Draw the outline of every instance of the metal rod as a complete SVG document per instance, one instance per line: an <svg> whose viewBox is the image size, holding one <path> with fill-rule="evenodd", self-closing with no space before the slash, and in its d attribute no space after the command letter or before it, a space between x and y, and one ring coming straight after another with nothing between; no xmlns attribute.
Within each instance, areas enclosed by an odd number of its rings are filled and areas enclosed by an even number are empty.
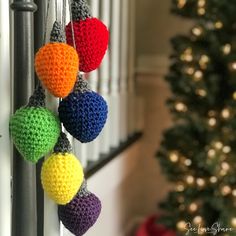
<svg viewBox="0 0 236 236"><path fill-rule="evenodd" d="M14 10L14 33L13 38L14 42L13 57L14 64L13 67L14 72L13 75L13 101L14 111L27 103L28 99L32 92L34 81L34 71L33 67L34 63L34 48L33 44L34 40L33 27L33 13L38 9L33 0L14 0L11 5L11 9ZM36 207L35 166L23 160L23 159L15 148L13 154L13 193L12 226L12 236L33 236L37 235L37 224Z"/></svg>
<svg viewBox="0 0 236 236"><path fill-rule="evenodd" d="M39 49L39 48L43 46L44 40L45 25L46 17L47 0L35 0L35 4L39 7L37 11L34 15L34 39L35 37L34 44L34 49L36 53ZM44 192L42 188L40 176L41 172L42 162L43 164L43 159L42 159L38 161L36 168L36 180L37 200L37 236L44 236ZM35 76L35 83L38 83L38 79L36 73Z"/></svg>
<svg viewBox="0 0 236 236"><path fill-rule="evenodd" d="M1 153L0 164L0 187L1 191L0 204L0 235L11 236L11 160L10 155L11 157L10 146L11 148L9 137L8 121L11 110L11 101L10 96L11 92L10 85L10 45L9 34L10 30L9 13L9 1L0 1L0 65L0 105L1 109L0 124L0 133L1 137L0 146Z"/></svg>

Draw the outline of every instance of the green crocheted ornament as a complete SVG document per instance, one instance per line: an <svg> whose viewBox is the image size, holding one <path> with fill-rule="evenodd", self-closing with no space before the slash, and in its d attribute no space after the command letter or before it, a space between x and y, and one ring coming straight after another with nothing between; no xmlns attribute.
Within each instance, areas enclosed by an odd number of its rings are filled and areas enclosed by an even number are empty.
<svg viewBox="0 0 236 236"><path fill-rule="evenodd" d="M60 126L59 119L50 111L44 107L43 108L44 102L41 98L37 98L40 92L36 91L30 99L30 101L28 105L17 110L14 115L10 119L10 132L14 143L17 149L24 158L24 159L35 163L42 157L52 150L56 143L60 134Z"/></svg>

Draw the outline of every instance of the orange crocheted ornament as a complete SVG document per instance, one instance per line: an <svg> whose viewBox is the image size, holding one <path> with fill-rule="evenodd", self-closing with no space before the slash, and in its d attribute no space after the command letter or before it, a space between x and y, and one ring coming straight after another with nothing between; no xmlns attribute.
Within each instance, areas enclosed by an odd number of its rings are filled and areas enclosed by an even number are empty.
<svg viewBox="0 0 236 236"><path fill-rule="evenodd" d="M54 43L49 43L40 48L35 57L35 66L36 72L39 78L42 82L44 86L48 89L50 93L57 97L66 97L71 91L76 81L76 77L78 72L79 64L79 59L76 50L72 47L64 43L58 42L52 42Z"/></svg>

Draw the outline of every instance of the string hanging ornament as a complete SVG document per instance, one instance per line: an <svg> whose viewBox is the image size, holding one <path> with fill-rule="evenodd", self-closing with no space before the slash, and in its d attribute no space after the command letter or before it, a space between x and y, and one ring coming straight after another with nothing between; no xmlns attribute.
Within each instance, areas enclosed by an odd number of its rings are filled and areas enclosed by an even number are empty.
<svg viewBox="0 0 236 236"><path fill-rule="evenodd" d="M78 159L71 153L72 148L65 134L66 133L61 132L60 136L56 145L54 148L54 152L43 164L41 172L41 179L42 185L44 190L50 198L56 202L57 204L64 205L68 203L73 199L83 183L84 175L82 166Z"/></svg>
<svg viewBox="0 0 236 236"><path fill-rule="evenodd" d="M108 47L109 37L109 32L106 26L98 19L92 16L91 12L86 0L72 0L72 2L69 0L72 15L70 23L66 27L66 40L69 45L75 45L78 54L80 58L80 64L79 69L83 72L90 72L98 68L101 63L104 56Z"/></svg>
<svg viewBox="0 0 236 236"><path fill-rule="evenodd" d="M14 115L10 119L9 126L12 139L17 149L24 159L31 162L36 163L38 160L51 151L56 143L60 133L60 124L59 120L56 115L45 107L45 96L43 88L39 85L30 98L27 105L17 110Z"/></svg>
<svg viewBox="0 0 236 236"><path fill-rule="evenodd" d="M81 142L86 143L91 141L95 139L99 134L103 128L105 124L107 119L108 109L106 102L98 93L92 91L89 86L88 82L83 79L80 75L75 85L73 92L69 94L69 96L61 100L58 109L60 121L61 121L66 129L70 134Z"/></svg>
<svg viewBox="0 0 236 236"><path fill-rule="evenodd" d="M65 205L60 205L58 208L58 215L64 226L71 232L77 236L81 236L87 232L89 228L91 228L96 222L101 212L101 203L98 197L94 194L89 191L88 192L86 181L84 181L82 185L75 198L69 203Z"/></svg>
<svg viewBox="0 0 236 236"><path fill-rule="evenodd" d="M35 59L35 69L37 74L39 78L50 93L56 97L66 97L71 91L76 81L76 77L79 65L79 59L76 50L72 47L65 43L65 34L61 24L57 21L54 22L53 28L51 32L50 42L41 47L36 54Z"/></svg>

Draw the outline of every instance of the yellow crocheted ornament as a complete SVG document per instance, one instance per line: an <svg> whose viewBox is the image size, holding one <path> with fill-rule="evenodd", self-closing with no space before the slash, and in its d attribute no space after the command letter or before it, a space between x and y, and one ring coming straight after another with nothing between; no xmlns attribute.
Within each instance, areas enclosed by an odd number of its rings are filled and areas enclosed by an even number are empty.
<svg viewBox="0 0 236 236"><path fill-rule="evenodd" d="M69 153L53 153L44 163L42 167L41 175L41 179L43 187L45 191L51 199L53 199L57 204L64 205L70 202L74 197L77 193L82 184L84 178L83 169L79 161L73 154Z"/></svg>

